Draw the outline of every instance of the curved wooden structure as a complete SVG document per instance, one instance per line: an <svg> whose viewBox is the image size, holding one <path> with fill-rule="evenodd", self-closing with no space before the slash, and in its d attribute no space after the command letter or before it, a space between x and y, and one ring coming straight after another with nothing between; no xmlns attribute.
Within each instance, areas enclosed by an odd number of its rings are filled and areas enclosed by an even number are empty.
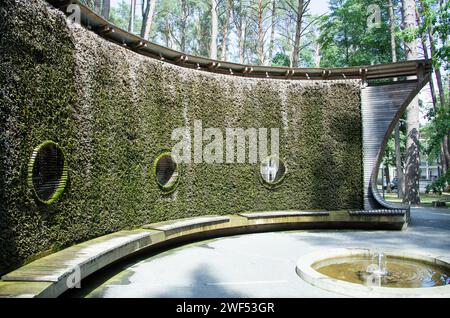
<svg viewBox="0 0 450 318"><path fill-rule="evenodd" d="M383 153L388 139L405 110L412 100L430 79L430 73L423 73L414 80L377 86L369 86L363 89L361 95L362 105L361 109L362 113L363 126L364 184L364 209L392 208L397 208L400 206L385 201L382 197L377 189L377 178L382 159ZM409 223L409 212L407 221Z"/></svg>

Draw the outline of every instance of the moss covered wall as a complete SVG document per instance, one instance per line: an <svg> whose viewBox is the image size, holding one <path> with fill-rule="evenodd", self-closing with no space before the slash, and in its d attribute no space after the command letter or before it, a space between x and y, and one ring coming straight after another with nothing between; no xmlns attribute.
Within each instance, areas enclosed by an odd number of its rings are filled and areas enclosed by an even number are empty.
<svg viewBox="0 0 450 318"><path fill-rule="evenodd" d="M362 208L362 145L360 111L360 91L357 83L315 82L251 79L213 74L178 67L144 57L106 41L78 26L68 26L62 14L46 5L44 1L3 0L1 5L0 120L0 272L4 272L43 252L63 247L117 230L163 220L209 214L228 214L247 211L298 209L331 209ZM175 128L193 124L194 120L202 120L204 127L280 128L280 153L289 171L283 185L274 190L267 189L258 180L259 166L254 164L197 164L183 165L183 171L177 191L165 196L148 173L154 158L173 143L170 132ZM57 202L49 206L38 205L27 184L27 164L34 147L48 139L58 142L66 152L69 166L69 182L65 191Z"/></svg>

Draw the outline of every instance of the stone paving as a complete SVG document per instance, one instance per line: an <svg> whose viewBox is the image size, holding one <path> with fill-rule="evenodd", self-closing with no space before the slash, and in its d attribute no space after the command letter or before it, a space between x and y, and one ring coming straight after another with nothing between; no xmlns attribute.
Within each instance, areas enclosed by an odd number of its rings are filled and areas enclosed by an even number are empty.
<svg viewBox="0 0 450 318"><path fill-rule="evenodd" d="M303 255L316 250L340 247L363 247L383 249L398 249L418 254L433 254L437 256L450 256L450 209L412 208L412 223L406 231L358 231L328 230L276 232L235 236L205 241L179 247L129 265L122 265L122 269L111 278L100 280L85 282L81 293L71 296L102 297L342 297L338 294L328 292L310 285L299 278L295 271L296 262ZM113 275L110 271L103 276Z"/></svg>

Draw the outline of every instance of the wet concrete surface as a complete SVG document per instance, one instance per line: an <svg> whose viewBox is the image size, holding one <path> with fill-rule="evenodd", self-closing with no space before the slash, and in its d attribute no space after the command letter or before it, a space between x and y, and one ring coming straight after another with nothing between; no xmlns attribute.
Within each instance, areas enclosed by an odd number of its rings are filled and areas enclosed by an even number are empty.
<svg viewBox="0 0 450 318"><path fill-rule="evenodd" d="M401 250L421 254L432 254L438 256L450 256L450 209L412 208L412 223L406 231L358 231L326 230L275 232L243 235L221 238L189 244L141 259L133 264L122 264L100 274L99 277L82 282L82 289L69 295L73 297L229 297L254 297L258 298L271 297L343 297L310 285L299 278L295 271L296 262L302 255L322 249L342 247L354 247Z"/></svg>

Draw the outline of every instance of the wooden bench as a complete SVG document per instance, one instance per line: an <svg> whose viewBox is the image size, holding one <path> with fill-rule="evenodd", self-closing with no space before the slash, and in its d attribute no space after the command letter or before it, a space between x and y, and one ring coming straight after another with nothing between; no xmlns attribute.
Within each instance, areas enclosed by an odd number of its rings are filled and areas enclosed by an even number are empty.
<svg viewBox="0 0 450 318"><path fill-rule="evenodd" d="M293 217L312 216L329 216L329 212L325 211L275 211L271 212L262 212L244 213L240 213L239 215L247 218L248 219L256 219L279 218Z"/></svg>
<svg viewBox="0 0 450 318"><path fill-rule="evenodd" d="M349 210L349 215L354 216L403 216L408 213L407 209L374 209L372 210Z"/></svg>
<svg viewBox="0 0 450 318"><path fill-rule="evenodd" d="M168 235L174 234L174 233L192 230L202 228L208 226L229 222L231 218L224 216L209 216L192 218L179 220L170 221L153 224L142 226L146 229L151 229L155 230L162 231Z"/></svg>
<svg viewBox="0 0 450 318"><path fill-rule="evenodd" d="M446 202L444 201L432 201L432 206L435 208L442 207L446 207Z"/></svg>

